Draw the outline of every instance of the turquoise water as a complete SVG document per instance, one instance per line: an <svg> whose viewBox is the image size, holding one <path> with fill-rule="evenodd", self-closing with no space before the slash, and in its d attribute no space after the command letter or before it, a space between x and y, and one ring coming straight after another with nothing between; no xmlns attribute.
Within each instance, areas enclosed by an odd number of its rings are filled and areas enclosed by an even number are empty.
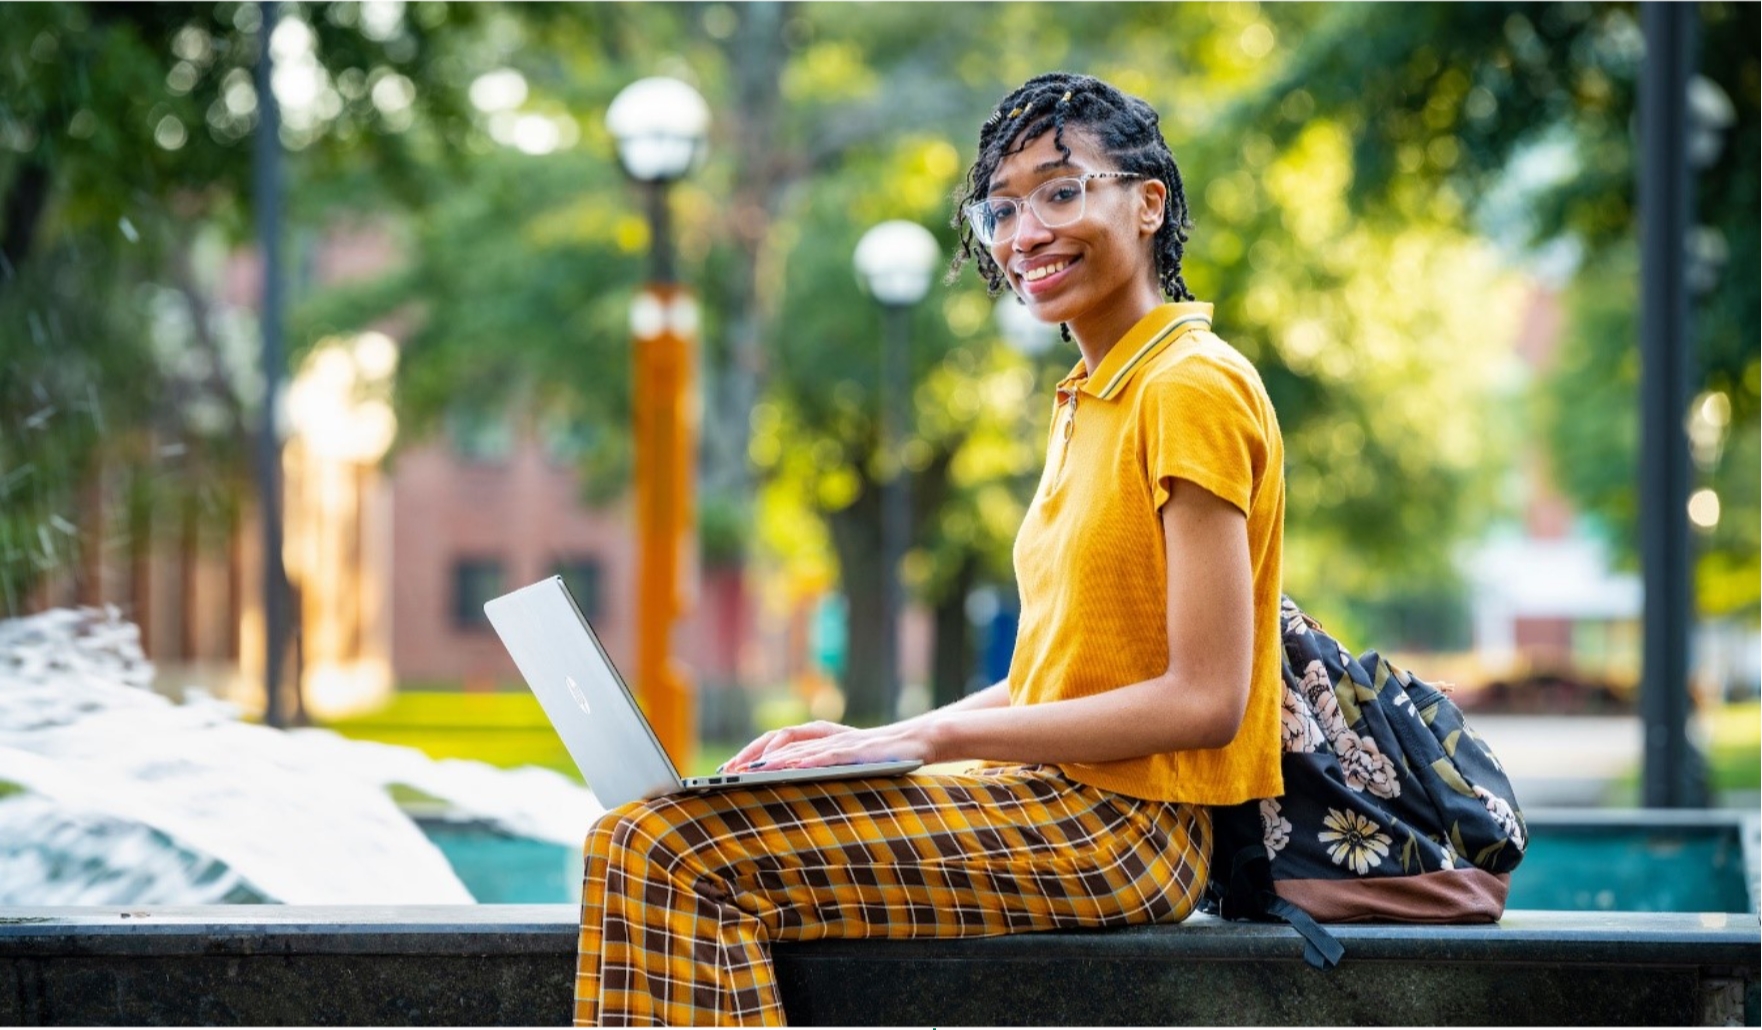
<svg viewBox="0 0 1762 1030"><path fill-rule="evenodd" d="M1512 877L1508 908L1527 909L1686 912L1742 912L1749 911L1741 843L1735 826L1674 827L1588 826L1531 826L1531 842L1523 862ZM512 836L480 822L422 821L422 828L447 858L479 903L546 903L578 901L581 864L578 849Z"/></svg>
<svg viewBox="0 0 1762 1030"><path fill-rule="evenodd" d="M579 849L511 835L480 821L420 820L420 828L438 847L479 904L503 904L574 902L579 899L582 864Z"/></svg>
<svg viewBox="0 0 1762 1030"><path fill-rule="evenodd" d="M1512 875L1508 908L1527 909L1685 912L1746 912L1749 908L1741 841L1735 826L1669 827L1577 826L1563 825L1532 829L1532 840L1522 863Z"/></svg>

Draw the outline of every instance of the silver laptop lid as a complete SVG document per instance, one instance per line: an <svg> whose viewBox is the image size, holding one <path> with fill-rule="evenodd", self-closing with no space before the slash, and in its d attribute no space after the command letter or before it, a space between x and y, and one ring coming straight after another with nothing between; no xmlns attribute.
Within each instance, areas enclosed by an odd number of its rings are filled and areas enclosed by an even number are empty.
<svg viewBox="0 0 1762 1030"><path fill-rule="evenodd" d="M683 786L679 774L561 579L554 576L485 603L486 614L600 803L609 808L635 800L676 792Z"/></svg>

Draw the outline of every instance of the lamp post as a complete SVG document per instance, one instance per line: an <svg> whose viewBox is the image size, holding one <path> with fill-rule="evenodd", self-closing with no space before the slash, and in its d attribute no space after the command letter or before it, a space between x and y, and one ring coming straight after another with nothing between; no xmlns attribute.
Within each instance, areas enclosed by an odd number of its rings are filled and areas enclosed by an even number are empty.
<svg viewBox="0 0 1762 1030"><path fill-rule="evenodd" d="M695 299L677 280L670 230L667 188L690 172L703 157L709 120L708 106L692 87L675 79L654 76L630 84L615 97L606 114L606 127L616 141L619 161L626 174L645 189L651 239L651 275L632 303L631 322L635 350L634 441L638 568L636 610L636 691L661 742L678 765L688 764L694 740L693 690L688 671L670 656L673 626L692 607L695 535L693 505L696 444L695 406L690 405L699 319Z"/></svg>
<svg viewBox="0 0 1762 1030"><path fill-rule="evenodd" d="M282 489L280 432L277 422L277 400L283 378L281 230L282 174L279 107L273 88L273 56L270 41L277 23L279 4L271 1L262 5L262 51L254 74L259 116L254 139L253 176L253 207L263 264L260 362L265 382L255 454L261 529L264 655L265 724L280 728L287 722L280 698L289 616L288 584L283 559Z"/></svg>
<svg viewBox="0 0 1762 1030"><path fill-rule="evenodd" d="M1659 3L1641 4L1641 19L1647 45L1639 92L1640 161L1639 192L1641 255L1641 352L1640 547L1644 594L1641 707L1644 726L1643 797L1647 807L1695 807L1706 804L1703 762L1689 736L1689 637L1693 621L1692 554L1686 506L1691 487L1691 460L1682 418L1689 401L1694 360L1690 320L1692 300L1686 276L1694 187L1690 164L1693 117L1690 88L1695 58L1698 10Z"/></svg>
<svg viewBox="0 0 1762 1030"><path fill-rule="evenodd" d="M903 600L900 567L910 533L910 483L900 455L909 419L910 311L926 294L941 253L933 235L917 223L895 220L873 226L859 241L853 260L860 279L883 310L882 394L884 469L891 467L892 476L883 489L882 542L884 581L882 679L887 695L884 717L895 718L901 688L899 638Z"/></svg>

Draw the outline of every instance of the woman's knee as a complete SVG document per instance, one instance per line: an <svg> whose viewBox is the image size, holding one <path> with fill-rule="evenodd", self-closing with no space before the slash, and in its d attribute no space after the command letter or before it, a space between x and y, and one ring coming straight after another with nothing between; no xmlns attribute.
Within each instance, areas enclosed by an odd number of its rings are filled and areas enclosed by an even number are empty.
<svg viewBox="0 0 1762 1030"><path fill-rule="evenodd" d="M613 850L629 846L632 829L640 823L644 808L650 803L639 799L605 811L590 827L585 844L585 851L588 858L604 858L609 856Z"/></svg>
<svg viewBox="0 0 1762 1030"><path fill-rule="evenodd" d="M586 851L589 858L610 856L615 852L644 854L652 858L671 857L677 850L678 830L681 823L689 821L689 815L669 798L632 801L607 811L592 825L587 838Z"/></svg>

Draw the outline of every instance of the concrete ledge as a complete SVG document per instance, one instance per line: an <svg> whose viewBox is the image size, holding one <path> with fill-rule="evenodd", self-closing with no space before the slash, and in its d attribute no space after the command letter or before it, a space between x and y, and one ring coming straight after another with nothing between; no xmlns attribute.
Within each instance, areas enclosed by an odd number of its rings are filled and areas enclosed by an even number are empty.
<svg viewBox="0 0 1762 1030"><path fill-rule="evenodd" d="M827 941L778 946L778 971L791 1021L802 1024L1314 1024L1318 1023L1661 1024L1756 1023L1761 936L1756 915L1544 912L1513 912L1499 925L1454 927L1340 926L1348 957L1338 969L1322 974L1302 964L1302 940L1287 927L1196 918L1183 925L1097 933L1056 933L955 941ZM578 911L568 905L395 908L246 906L152 909L41 908L0 910L0 1015L7 1025L325 1025L562 1025L569 1021Z"/></svg>

